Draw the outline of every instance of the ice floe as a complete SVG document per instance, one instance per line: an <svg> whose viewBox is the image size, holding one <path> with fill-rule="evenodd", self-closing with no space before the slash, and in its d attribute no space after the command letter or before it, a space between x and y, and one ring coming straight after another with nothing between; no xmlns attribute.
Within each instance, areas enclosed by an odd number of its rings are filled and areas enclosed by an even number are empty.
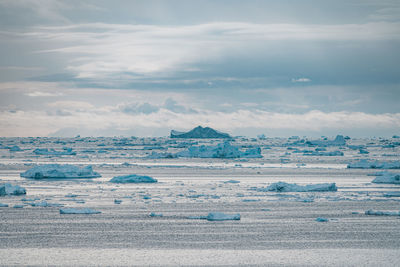
<svg viewBox="0 0 400 267"><path fill-rule="evenodd" d="M372 182L372 183L376 183L393 184L400 184L400 173L394 173L385 171L385 172L376 173L377 176L376 177Z"/></svg>
<svg viewBox="0 0 400 267"><path fill-rule="evenodd" d="M322 217L317 217L315 220L315 221L320 222L327 222L330 221L326 218Z"/></svg>
<svg viewBox="0 0 400 267"><path fill-rule="evenodd" d="M50 155L54 156L69 155L76 155L76 152L72 151L72 148L64 148L64 150L62 151L57 151L53 149L42 148L38 148L33 151L36 155Z"/></svg>
<svg viewBox="0 0 400 267"><path fill-rule="evenodd" d="M98 214L102 212L100 211L95 210L88 208L80 209L72 208L62 208L64 209L60 209L60 214Z"/></svg>
<svg viewBox="0 0 400 267"><path fill-rule="evenodd" d="M209 212L206 218L209 221L216 221L233 220L240 220L241 217L240 214L227 214L220 212Z"/></svg>
<svg viewBox="0 0 400 267"><path fill-rule="evenodd" d="M267 191L282 192L319 192L334 191L338 191L335 183L312 184L311 184L303 186L295 184L291 184L283 182L279 181L281 182L273 183L269 186L265 188L260 188L256 190L261 191L269 192Z"/></svg>
<svg viewBox="0 0 400 267"><path fill-rule="evenodd" d="M93 171L91 165L81 168L77 166L65 164L66 165L54 164L49 164L47 165L39 165L32 168L20 174L21 177L37 179L58 179L81 178L97 178L102 176L98 173Z"/></svg>
<svg viewBox="0 0 400 267"><path fill-rule="evenodd" d="M215 146L210 145L210 146L203 145L199 146L192 146L187 149L176 154L179 157L203 158L262 158L261 152L261 148L259 147L250 148L245 151L241 151L238 147L232 145L228 140L224 142L219 144Z"/></svg>
<svg viewBox="0 0 400 267"><path fill-rule="evenodd" d="M157 180L149 176L145 176L133 174L129 174L131 175L119 176L113 177L110 181L110 182L115 183L156 183L157 181Z"/></svg>
<svg viewBox="0 0 400 267"><path fill-rule="evenodd" d="M354 163L350 163L346 166L349 168L357 168L366 169L370 168L383 169L399 169L400 167L400 161L387 162L371 161L370 161L366 159L363 159L359 161Z"/></svg>
<svg viewBox="0 0 400 267"><path fill-rule="evenodd" d="M382 216L400 216L400 211L396 212L398 211L381 211L367 210L366 212L365 210L365 215L369 215Z"/></svg>
<svg viewBox="0 0 400 267"><path fill-rule="evenodd" d="M15 186L9 183L5 183L5 184L0 185L0 196L11 195L21 195L26 194L26 189L17 185L15 185Z"/></svg>

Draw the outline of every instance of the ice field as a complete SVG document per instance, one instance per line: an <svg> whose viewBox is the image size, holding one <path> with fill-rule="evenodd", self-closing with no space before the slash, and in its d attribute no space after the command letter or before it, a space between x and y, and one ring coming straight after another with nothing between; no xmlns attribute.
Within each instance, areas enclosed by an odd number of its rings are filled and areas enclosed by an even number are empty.
<svg viewBox="0 0 400 267"><path fill-rule="evenodd" d="M339 136L335 138L253 138L237 137L226 141L219 139L129 138L0 138L0 265L102 266L119 265L147 265L174 266L178 265L343 266L400 266L400 138L351 139ZM10 187L3 184L18 185L26 190L26 194Z"/></svg>

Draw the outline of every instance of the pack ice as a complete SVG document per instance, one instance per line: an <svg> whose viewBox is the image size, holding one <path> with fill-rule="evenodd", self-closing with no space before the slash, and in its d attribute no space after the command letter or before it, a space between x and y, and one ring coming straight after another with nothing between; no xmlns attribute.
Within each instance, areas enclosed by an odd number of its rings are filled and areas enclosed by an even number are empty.
<svg viewBox="0 0 400 267"><path fill-rule="evenodd" d="M376 178L371 182L375 183L394 184L400 184L400 173L393 173L385 171L386 172L382 172L376 173Z"/></svg>
<svg viewBox="0 0 400 267"><path fill-rule="evenodd" d="M363 159L358 162L348 164L347 168L355 168L366 169L370 168L383 169L399 169L400 167L400 161L389 162L369 161L365 159Z"/></svg>
<svg viewBox="0 0 400 267"><path fill-rule="evenodd" d="M4 183L6 184L0 185L0 196L11 195L21 195L26 194L26 189L17 185L13 186L13 185L9 183Z"/></svg>
<svg viewBox="0 0 400 267"><path fill-rule="evenodd" d="M179 152L176 155L179 157L206 158L262 158L261 151L260 147L251 148L244 151L239 150L239 148L231 145L229 141L224 142L219 144L215 146L207 146L203 145L199 146L190 146L187 150Z"/></svg>
<svg viewBox="0 0 400 267"><path fill-rule="evenodd" d="M263 191L268 192L266 191L285 192L320 192L333 191L337 191L337 188L335 183L334 183L312 184L303 186L295 184L291 184L283 182L279 181L281 182L273 183L269 186L265 188L259 189L259 191Z"/></svg>
<svg viewBox="0 0 400 267"><path fill-rule="evenodd" d="M49 164L45 165L39 165L32 168L20 174L21 177L37 179L48 179L46 178L60 179L67 178L65 179L74 178L97 178L102 176L98 173L93 171L90 165L82 168L72 165L64 164L66 165L54 164Z"/></svg>
<svg viewBox="0 0 400 267"><path fill-rule="evenodd" d="M115 183L156 183L157 181L157 180L151 177L147 176L143 176L134 174L129 174L131 175L119 176L113 177L110 181L110 182Z"/></svg>

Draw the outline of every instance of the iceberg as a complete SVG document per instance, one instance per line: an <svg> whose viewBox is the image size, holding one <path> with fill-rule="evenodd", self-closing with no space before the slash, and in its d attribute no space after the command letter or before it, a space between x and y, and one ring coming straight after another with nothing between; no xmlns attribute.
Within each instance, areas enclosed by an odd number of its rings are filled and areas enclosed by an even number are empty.
<svg viewBox="0 0 400 267"><path fill-rule="evenodd" d="M148 215L151 217L163 217L163 214L161 213L156 213L152 212Z"/></svg>
<svg viewBox="0 0 400 267"><path fill-rule="evenodd" d="M320 222L328 222L329 220L327 218L319 217L315 219L315 221Z"/></svg>
<svg viewBox="0 0 400 267"><path fill-rule="evenodd" d="M355 168L366 169L370 168L383 169L399 169L400 167L400 161L389 162L369 161L365 159L363 159L358 162L348 164L347 168Z"/></svg>
<svg viewBox="0 0 400 267"><path fill-rule="evenodd" d="M400 210L399 212L393 211L379 211L367 210L366 212L365 210L365 215L369 215L382 216L400 216Z"/></svg>
<svg viewBox="0 0 400 267"><path fill-rule="evenodd" d="M0 203L0 207L8 207L9 205L8 204Z"/></svg>
<svg viewBox="0 0 400 267"><path fill-rule="evenodd" d="M269 186L266 188L259 189L259 191L263 191L268 192L266 191L283 192L321 192L334 191L338 191L335 183L312 184L308 185L302 186L295 184L291 184L283 182L279 181L281 182L274 183Z"/></svg>
<svg viewBox="0 0 400 267"><path fill-rule="evenodd" d="M26 189L17 185L13 186L13 185L9 183L4 183L6 184L0 185L0 196L11 195L21 195L26 194Z"/></svg>
<svg viewBox="0 0 400 267"><path fill-rule="evenodd" d="M233 220L240 220L241 217L240 214L227 214L220 212L212 212L208 214L206 218L209 221L216 221Z"/></svg>
<svg viewBox="0 0 400 267"><path fill-rule="evenodd" d="M172 129L170 137L173 138L231 138L230 134L220 132L208 127L203 128L202 126L199 126L195 128L188 132L180 132L173 130Z"/></svg>
<svg viewBox="0 0 400 267"><path fill-rule="evenodd" d="M63 208L65 209L60 209L60 214L97 214L101 213L101 211L97 211L89 208L80 209L72 208Z"/></svg>
<svg viewBox="0 0 400 267"><path fill-rule="evenodd" d="M119 176L113 177L110 181L110 182L115 183L156 183L157 181L157 180L151 177L147 176L143 176L134 174L129 174L131 175Z"/></svg>
<svg viewBox="0 0 400 267"><path fill-rule="evenodd" d="M207 146L203 145L199 146L192 146L185 150L175 154L179 157L205 158L262 158L261 151L261 147L251 148L245 151L241 151L238 147L231 145L229 141L224 142L219 144L215 146Z"/></svg>
<svg viewBox="0 0 400 267"><path fill-rule="evenodd" d="M50 164L46 165L39 165L32 168L20 174L21 177L37 179L58 179L81 178L97 178L102 176L98 173L93 171L90 165L82 168L72 165L64 164L66 165L54 164Z"/></svg>
<svg viewBox="0 0 400 267"><path fill-rule="evenodd" d="M335 139L333 140L315 140L307 141L306 143L310 145L321 146L342 146L346 145L346 139L341 135L337 135Z"/></svg>
<svg viewBox="0 0 400 267"><path fill-rule="evenodd" d="M377 176L376 177L372 182L372 183L376 183L393 184L400 184L400 173L393 173L385 171L385 172L376 173Z"/></svg>
<svg viewBox="0 0 400 267"><path fill-rule="evenodd" d="M11 152L18 152L23 150L19 147L20 146L15 145L9 148L10 153Z"/></svg>

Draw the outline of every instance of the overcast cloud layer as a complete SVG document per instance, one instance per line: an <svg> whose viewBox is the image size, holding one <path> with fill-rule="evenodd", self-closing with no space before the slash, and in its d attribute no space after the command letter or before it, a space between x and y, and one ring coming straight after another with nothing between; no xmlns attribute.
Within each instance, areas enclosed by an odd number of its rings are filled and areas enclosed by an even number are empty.
<svg viewBox="0 0 400 267"><path fill-rule="evenodd" d="M400 133L400 6L398 1L359 0L355 1L177 1L104 1L0 0L0 136L38 136L111 135L165 136L172 129L187 130L198 125L209 126L237 135L253 136L263 133L270 136L308 135L313 136L343 134L354 136L389 136Z"/></svg>

